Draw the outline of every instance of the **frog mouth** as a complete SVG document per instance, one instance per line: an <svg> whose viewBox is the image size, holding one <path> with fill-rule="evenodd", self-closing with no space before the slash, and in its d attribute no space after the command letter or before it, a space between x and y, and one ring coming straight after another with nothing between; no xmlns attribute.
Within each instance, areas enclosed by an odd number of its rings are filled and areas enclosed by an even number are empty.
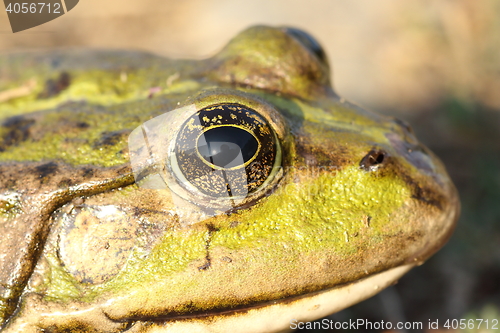
<svg viewBox="0 0 500 333"><path fill-rule="evenodd" d="M202 332L220 332L233 331L236 326L241 333L270 332L277 332L289 329L293 323L311 321L318 319L339 311L375 295L384 289L392 285L401 277L418 264L412 263L396 267L367 277L360 280L324 290L286 298L235 310L228 310L209 313L168 317L142 318L129 323L130 331L151 332L196 332L203 328Z"/></svg>

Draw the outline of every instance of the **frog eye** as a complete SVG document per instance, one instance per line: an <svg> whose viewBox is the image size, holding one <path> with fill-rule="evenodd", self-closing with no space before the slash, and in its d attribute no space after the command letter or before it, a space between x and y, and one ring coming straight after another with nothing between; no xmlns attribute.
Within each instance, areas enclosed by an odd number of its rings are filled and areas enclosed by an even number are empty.
<svg viewBox="0 0 500 333"><path fill-rule="evenodd" d="M211 198L219 199L224 198L244 197L259 190L273 177L273 172L281 163L281 149L275 132L266 120L256 111L248 107L237 104L219 104L203 108L191 116L183 123L178 132L172 157L171 166L172 172L183 186L189 190L194 189Z"/></svg>
<svg viewBox="0 0 500 333"><path fill-rule="evenodd" d="M319 60L325 64L328 64L327 56L324 50L318 41L309 34L302 30L296 28L286 27L285 32L296 39L317 56Z"/></svg>

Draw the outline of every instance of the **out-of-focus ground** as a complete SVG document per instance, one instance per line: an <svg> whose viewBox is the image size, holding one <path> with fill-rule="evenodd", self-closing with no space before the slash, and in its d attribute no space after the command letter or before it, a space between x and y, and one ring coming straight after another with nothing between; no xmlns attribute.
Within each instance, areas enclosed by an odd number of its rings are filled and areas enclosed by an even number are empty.
<svg viewBox="0 0 500 333"><path fill-rule="evenodd" d="M6 13L0 13L0 52L80 46L100 48L140 49L167 56L200 58L212 55L238 32L251 25L258 24L297 26L310 32L324 45L334 69L333 80L337 92L348 99L383 113L395 115L410 122L421 140L442 158L458 188L462 199L462 214L456 232L446 247L422 266L413 270L394 287L367 301L330 317L338 321L363 318L373 321L420 321L426 324L437 319L443 325L447 319L500 318L500 7L500 1L494 0L376 0L314 0L310 1L284 0L265 1L215 0L174 1L170 0L84 0L71 11L50 23L12 35ZM472 332L487 332L482 330L468 330Z"/></svg>

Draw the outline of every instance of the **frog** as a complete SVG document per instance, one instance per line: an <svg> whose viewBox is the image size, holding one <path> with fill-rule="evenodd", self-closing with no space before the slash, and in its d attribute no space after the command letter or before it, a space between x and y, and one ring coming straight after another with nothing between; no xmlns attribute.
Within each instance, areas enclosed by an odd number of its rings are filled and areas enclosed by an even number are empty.
<svg viewBox="0 0 500 333"><path fill-rule="evenodd" d="M289 329L293 323L321 318L377 294L437 252L451 236L460 212L459 196L441 161L417 139L410 126L402 120L370 112L340 97L332 87L329 61L325 51L314 37L298 28L254 26L238 34L218 54L203 60L171 59L138 51L66 50L0 55L0 262L0 323L2 332L227 332L275 332Z"/></svg>

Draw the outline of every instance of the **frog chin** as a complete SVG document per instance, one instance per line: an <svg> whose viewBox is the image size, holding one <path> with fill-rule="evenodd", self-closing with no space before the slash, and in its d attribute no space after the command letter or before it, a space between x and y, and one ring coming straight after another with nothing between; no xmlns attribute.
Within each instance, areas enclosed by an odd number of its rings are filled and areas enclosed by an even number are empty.
<svg viewBox="0 0 500 333"><path fill-rule="evenodd" d="M289 299L274 301L264 306L212 315L196 317L175 319L162 323L149 324L139 328L142 323L137 322L134 328L141 332L167 332L171 333L192 332L233 332L237 326L239 333L277 332L288 331L300 322L312 321L339 311L375 295L387 287L394 284L401 277L418 264L413 263L393 268L357 281L323 291Z"/></svg>

